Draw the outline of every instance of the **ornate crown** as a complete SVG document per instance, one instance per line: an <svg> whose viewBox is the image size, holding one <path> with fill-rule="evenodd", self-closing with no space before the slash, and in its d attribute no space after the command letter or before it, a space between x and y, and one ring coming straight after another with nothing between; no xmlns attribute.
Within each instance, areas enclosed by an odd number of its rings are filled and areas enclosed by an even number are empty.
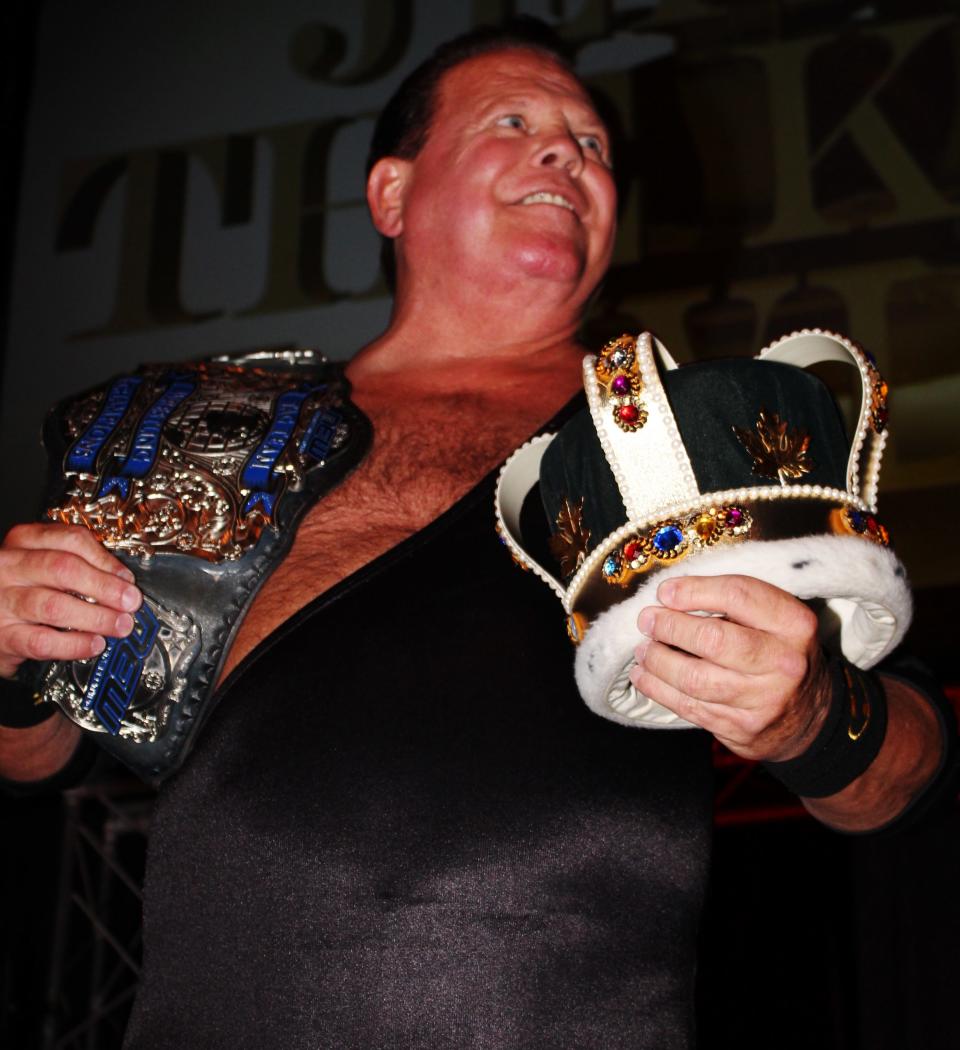
<svg viewBox="0 0 960 1050"><path fill-rule="evenodd" d="M879 470L887 434L887 387L869 354L847 338L817 329L795 332L766 347L757 358L702 362L680 367L651 333L617 338L583 363L588 410L575 415L558 434L537 437L516 451L501 471L496 508L499 533L516 560L551 586L565 605L569 635L578 645L576 672L582 695L598 713L631 724L679 726L688 724L634 691L629 679L639 609L656 602L656 588L666 575L740 573L760 577L804 599L823 599L822 634L859 666L872 666L899 642L910 620L911 603L904 570L889 546L889 534L875 516ZM831 361L852 365L859 372L860 409L851 439L847 437L834 398L809 367ZM519 527L521 505L537 483L552 531L549 543L560 578L536 561Z"/></svg>

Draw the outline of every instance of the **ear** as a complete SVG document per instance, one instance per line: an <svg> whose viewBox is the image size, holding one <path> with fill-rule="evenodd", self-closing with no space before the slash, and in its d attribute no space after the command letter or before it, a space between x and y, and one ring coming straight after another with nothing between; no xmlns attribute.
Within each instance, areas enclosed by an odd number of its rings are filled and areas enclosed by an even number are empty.
<svg viewBox="0 0 960 1050"><path fill-rule="evenodd" d="M387 156L377 161L371 170L367 180L367 201L373 223L378 232L387 238L395 238L403 232L403 214L406 192L411 181L412 163L399 158Z"/></svg>

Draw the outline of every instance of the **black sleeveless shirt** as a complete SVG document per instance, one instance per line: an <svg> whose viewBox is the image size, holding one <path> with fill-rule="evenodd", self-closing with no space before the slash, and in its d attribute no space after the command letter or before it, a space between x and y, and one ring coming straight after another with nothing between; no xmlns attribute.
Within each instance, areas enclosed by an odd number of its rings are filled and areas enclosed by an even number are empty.
<svg viewBox="0 0 960 1050"><path fill-rule="evenodd" d="M560 603L547 587L515 566L493 533L491 477L431 525L315 600L258 647L233 674L194 754L158 797L146 876L144 974L127 1037L127 1050L279 1048L290 1050L577 1048L674 1050L692 1045L696 929L707 873L712 793L708 735L697 731L650 731L623 727L591 714L577 695Z"/></svg>

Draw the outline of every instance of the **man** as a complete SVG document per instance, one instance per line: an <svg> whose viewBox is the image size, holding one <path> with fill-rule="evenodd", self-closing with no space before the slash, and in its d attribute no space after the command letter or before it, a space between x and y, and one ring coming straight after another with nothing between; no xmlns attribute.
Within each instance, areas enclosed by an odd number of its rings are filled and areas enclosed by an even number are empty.
<svg viewBox="0 0 960 1050"><path fill-rule="evenodd" d="M347 367L355 400L374 423L375 445L361 467L305 516L289 555L259 592L230 649L215 713L185 768L158 796L146 886L144 976L127 1046L333 1047L690 1046L697 918L705 880L710 811L709 736L633 732L590 716L576 696L552 600L512 567L491 536L489 471L564 406L581 385L578 322L612 255L616 203L608 134L583 87L557 53L520 35L479 34L445 48L388 109L376 136L366 192L374 224L396 253L396 299L390 326ZM787 594L751 579L688 577L660 590L661 607L641 614L634 681L643 692L750 758L784 762L804 753L815 739L832 701L811 611ZM0 673L9 678L24 659L84 659L102 650L105 636L128 634L140 596L127 571L83 530L34 524L11 530L0 553ZM937 769L942 748L937 720L926 699L901 681L887 681L888 735L871 768L834 796L806 803L826 823L854 831L889 823L918 795ZM18 782L48 777L71 758L79 731L57 713L34 727L3 730L0 772ZM688 613L705 607L725 615L708 621ZM387 133L400 112L400 137Z"/></svg>

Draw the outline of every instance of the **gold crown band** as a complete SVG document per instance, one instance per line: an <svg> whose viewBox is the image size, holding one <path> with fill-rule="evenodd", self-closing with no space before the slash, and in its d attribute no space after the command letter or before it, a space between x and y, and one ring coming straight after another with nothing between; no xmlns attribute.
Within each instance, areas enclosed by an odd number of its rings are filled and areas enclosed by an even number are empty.
<svg viewBox="0 0 960 1050"><path fill-rule="evenodd" d="M890 546L889 532L873 515L850 506L827 500L759 500L704 507L679 516L642 525L626 537L621 534L613 544L601 543L600 548L607 548L602 561L580 589L571 612L575 619L574 625L568 620L568 633L576 640L581 640L591 621L601 612L622 599L623 593L656 570L717 544L737 543L746 540L781 540L828 534L853 536L884 546Z"/></svg>

